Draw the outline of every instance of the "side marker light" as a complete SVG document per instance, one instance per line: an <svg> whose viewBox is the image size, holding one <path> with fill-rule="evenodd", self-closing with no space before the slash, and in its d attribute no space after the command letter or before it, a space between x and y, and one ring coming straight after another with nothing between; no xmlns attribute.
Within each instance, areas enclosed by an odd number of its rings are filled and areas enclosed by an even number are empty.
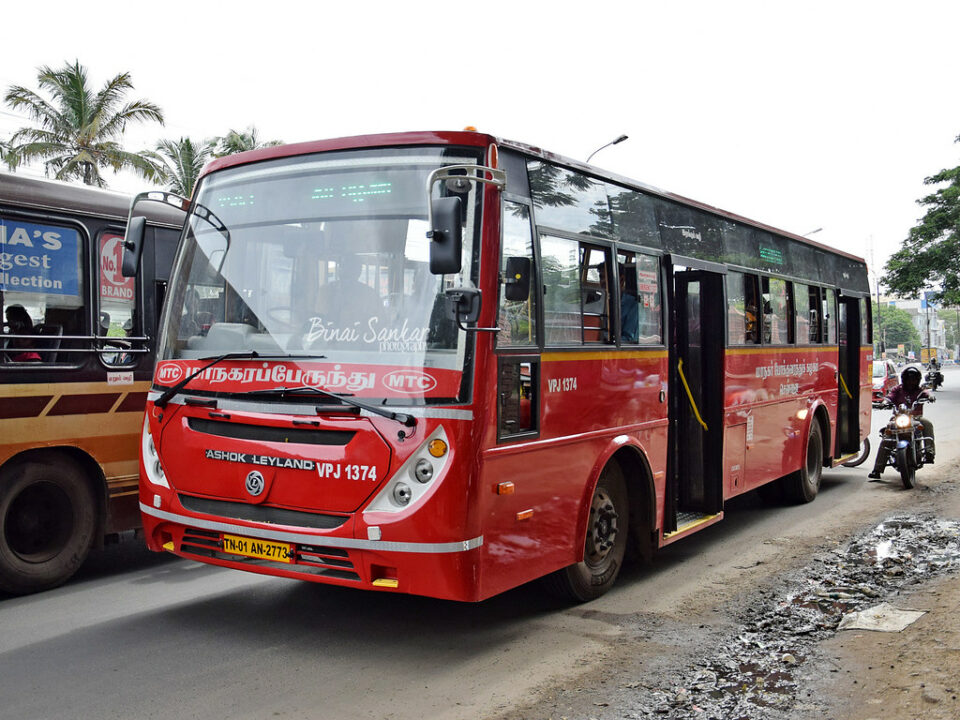
<svg viewBox="0 0 960 720"><path fill-rule="evenodd" d="M497 485L496 491L498 495L509 495L514 494L515 490L515 486L513 482L508 481L502 482Z"/></svg>
<svg viewBox="0 0 960 720"><path fill-rule="evenodd" d="M433 457L439 458L444 456L447 452L448 448L446 442L438 438L429 442L428 451Z"/></svg>
<svg viewBox="0 0 960 720"><path fill-rule="evenodd" d="M172 541L165 543L162 547L164 551L171 552L171 553L175 551L175 547L173 541Z"/></svg>
<svg viewBox="0 0 960 720"><path fill-rule="evenodd" d="M397 588L399 584L397 579L387 578L377 578L372 583L373 586L378 587Z"/></svg>
<svg viewBox="0 0 960 720"><path fill-rule="evenodd" d="M517 513L516 517L518 521L523 521L532 518L534 511L532 508L527 510L523 511Z"/></svg>

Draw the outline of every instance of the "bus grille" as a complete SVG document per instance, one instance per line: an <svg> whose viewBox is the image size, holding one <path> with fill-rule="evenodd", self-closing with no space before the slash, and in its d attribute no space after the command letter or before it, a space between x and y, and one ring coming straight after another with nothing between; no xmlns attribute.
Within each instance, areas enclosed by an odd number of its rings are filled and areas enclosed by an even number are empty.
<svg viewBox="0 0 960 720"><path fill-rule="evenodd" d="M288 428L247 424L190 417L187 422L190 429L196 432L227 438L264 442L309 444L331 446L346 446L356 433L352 431L322 430L298 428Z"/></svg>
<svg viewBox="0 0 960 720"><path fill-rule="evenodd" d="M240 502L217 500L182 494L177 495L184 508L196 512L216 516L282 525L323 529L334 529L344 524L348 518L344 516L315 513Z"/></svg>
<svg viewBox="0 0 960 720"><path fill-rule="evenodd" d="M181 552L190 555L213 558L252 565L269 567L318 576L354 581L360 581L360 577L355 570L355 566L346 550L327 546L295 545L295 563L287 563L223 553L220 533L194 528L185 528L180 547Z"/></svg>

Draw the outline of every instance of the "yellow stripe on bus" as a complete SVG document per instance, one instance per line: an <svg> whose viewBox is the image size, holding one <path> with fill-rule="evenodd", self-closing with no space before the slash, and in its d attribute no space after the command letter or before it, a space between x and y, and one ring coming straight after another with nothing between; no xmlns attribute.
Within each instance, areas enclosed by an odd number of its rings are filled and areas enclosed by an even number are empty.
<svg viewBox="0 0 960 720"><path fill-rule="evenodd" d="M804 353L838 350L838 346L834 345L830 346L817 346L807 347L785 346L767 346L727 348L724 354L731 355L775 354Z"/></svg>
<svg viewBox="0 0 960 720"><path fill-rule="evenodd" d="M586 352L549 352L541 354L541 360L545 362L599 360L657 359L667 358L667 350L658 349L645 351L608 351Z"/></svg>
<svg viewBox="0 0 960 720"><path fill-rule="evenodd" d="M151 386L151 381L141 381L130 384L112 385L105 382L74 382L10 384L0 385L0 398L13 397L26 397L48 395L69 395L148 392Z"/></svg>

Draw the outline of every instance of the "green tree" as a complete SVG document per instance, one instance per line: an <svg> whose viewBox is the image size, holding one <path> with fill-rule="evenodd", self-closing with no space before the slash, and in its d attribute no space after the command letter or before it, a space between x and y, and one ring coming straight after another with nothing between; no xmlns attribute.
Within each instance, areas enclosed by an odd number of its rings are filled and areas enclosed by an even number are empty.
<svg viewBox="0 0 960 720"><path fill-rule="evenodd" d="M874 338L883 342L886 350L896 349L899 344L904 344L907 351L919 352L921 345L920 335L913 322L910 312L887 305L881 305L878 311L877 302L873 302L873 310Z"/></svg>
<svg viewBox="0 0 960 720"><path fill-rule="evenodd" d="M246 131L229 130L226 135L216 139L216 148L213 154L214 157L222 157L241 152L280 145L282 141L277 140L263 141L259 139L257 129L251 125Z"/></svg>
<svg viewBox="0 0 960 720"><path fill-rule="evenodd" d="M25 112L37 126L20 128L9 140L10 147L4 159L12 170L24 162L44 161L47 175L62 180L78 179L88 185L107 186L99 171L108 167L116 171L130 169L149 180L161 177L161 170L147 152L135 153L124 150L120 142L129 122L164 122L163 113L157 105L145 100L126 101L125 97L133 88L130 73L122 73L109 80L96 93L91 89L86 68L77 62L55 69L45 66L38 69L39 92L20 86L9 87L4 99L11 108Z"/></svg>
<svg viewBox="0 0 960 720"><path fill-rule="evenodd" d="M203 166L211 158L216 145L216 140L193 141L189 138L182 137L178 140L161 140L156 147L155 159L163 166L163 181L170 191L186 197L190 197Z"/></svg>
<svg viewBox="0 0 960 720"><path fill-rule="evenodd" d="M903 297L916 297L925 287L939 288L936 298L946 305L960 305L960 166L945 170L923 180L925 184L943 186L917 202L928 209L917 225L911 229L903 247L887 260L882 282L895 293ZM960 135L955 141L960 142Z"/></svg>

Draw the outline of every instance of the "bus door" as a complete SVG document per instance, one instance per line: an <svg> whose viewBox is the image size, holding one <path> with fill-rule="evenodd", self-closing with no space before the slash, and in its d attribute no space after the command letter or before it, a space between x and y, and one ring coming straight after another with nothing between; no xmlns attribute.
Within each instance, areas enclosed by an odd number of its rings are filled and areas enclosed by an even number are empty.
<svg viewBox="0 0 960 720"><path fill-rule="evenodd" d="M673 271L671 314L672 319L670 357L670 463L663 530L665 535L682 533L718 515L722 509L723 391L723 334L724 320L723 267L714 264L675 256L671 260Z"/></svg>
<svg viewBox="0 0 960 720"><path fill-rule="evenodd" d="M860 344L861 332L860 303L859 298L841 295L838 298L838 391L837 434L834 456L838 458L857 453L860 447L859 410L860 392Z"/></svg>

